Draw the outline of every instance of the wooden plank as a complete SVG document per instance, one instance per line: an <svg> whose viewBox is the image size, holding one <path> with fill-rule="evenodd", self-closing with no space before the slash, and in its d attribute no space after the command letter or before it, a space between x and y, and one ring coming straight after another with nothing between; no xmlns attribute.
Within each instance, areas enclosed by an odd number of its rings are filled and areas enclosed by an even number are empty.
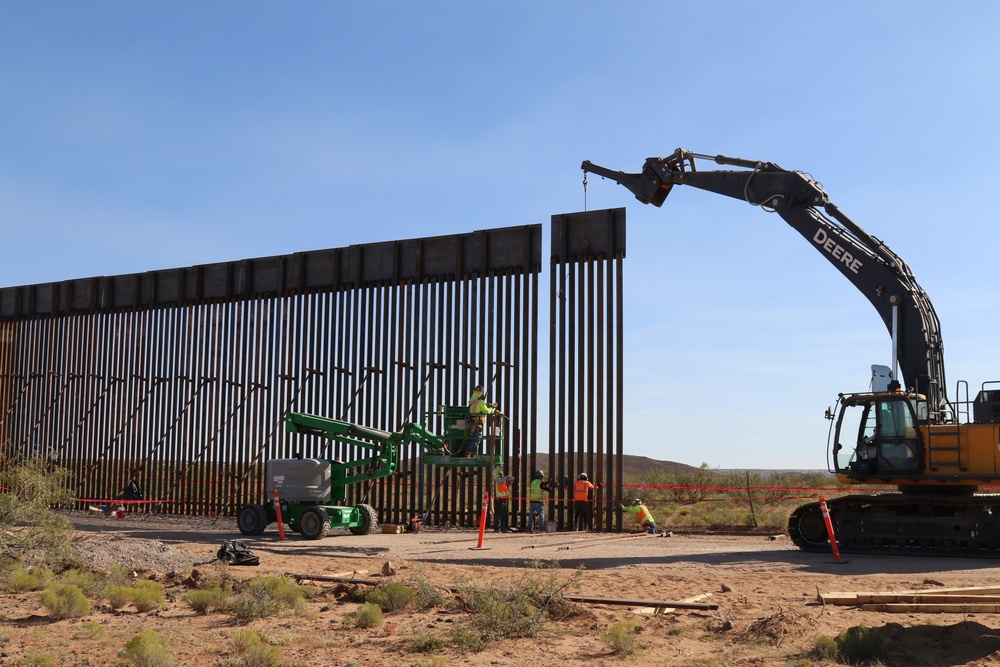
<svg viewBox="0 0 1000 667"><path fill-rule="evenodd" d="M718 605L713 603L706 603L675 601L662 601L646 600L624 599L576 595L562 595L566 601L596 604L618 605L642 607L688 609L701 610L705 611L718 609Z"/></svg>
<svg viewBox="0 0 1000 667"><path fill-rule="evenodd" d="M887 613L1000 613L1000 604L915 604L899 603L897 604L866 604L860 605L861 611L871 611Z"/></svg>
<svg viewBox="0 0 1000 667"><path fill-rule="evenodd" d="M633 613L644 615L656 615L674 612L679 608L675 606L669 607L646 607L634 610ZM695 603L712 596L712 593L705 593L681 600L681 602L685 604Z"/></svg>
<svg viewBox="0 0 1000 667"><path fill-rule="evenodd" d="M989 595L1000 595L1000 587L992 586L984 587L966 587L892 591L872 592L834 592L818 594L817 601L827 604L852 606L859 603L859 596L883 596L930 595L947 595L952 594L982 596Z"/></svg>
<svg viewBox="0 0 1000 667"><path fill-rule="evenodd" d="M944 594L940 595L926 594L909 595L905 594L858 594L857 599L858 604L902 603L915 604L964 604L968 603L983 604L1000 604L1000 596L994 595L962 595Z"/></svg>

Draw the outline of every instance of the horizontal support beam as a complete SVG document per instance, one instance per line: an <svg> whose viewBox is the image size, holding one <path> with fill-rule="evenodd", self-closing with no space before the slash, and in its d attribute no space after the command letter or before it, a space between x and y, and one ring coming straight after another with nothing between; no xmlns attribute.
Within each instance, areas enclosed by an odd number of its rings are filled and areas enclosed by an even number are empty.
<svg viewBox="0 0 1000 667"><path fill-rule="evenodd" d="M24 318L241 300L257 297L322 292L337 292L364 287L460 280L488 276L540 273L541 266L541 224L536 224L425 238L385 242L141 273L87 278L25 286L0 288L0 319Z"/></svg>
<svg viewBox="0 0 1000 667"><path fill-rule="evenodd" d="M551 216L552 232L551 259L553 263L574 263L600 259L607 260L624 258L626 251L626 219L625 208L617 208L555 215Z"/></svg>

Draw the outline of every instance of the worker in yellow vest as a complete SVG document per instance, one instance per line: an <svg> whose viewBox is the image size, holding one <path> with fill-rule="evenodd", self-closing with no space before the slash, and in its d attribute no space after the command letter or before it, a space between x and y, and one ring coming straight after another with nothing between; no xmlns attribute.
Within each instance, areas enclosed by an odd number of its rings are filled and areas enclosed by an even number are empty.
<svg viewBox="0 0 1000 667"><path fill-rule="evenodd" d="M486 394L481 384L477 385L471 395L469 401L469 408L470 416L467 422L467 437L465 454L468 458L477 456L485 422L486 416L492 414L496 408L496 403L490 404L486 402Z"/></svg>
<svg viewBox="0 0 1000 667"><path fill-rule="evenodd" d="M590 482L587 473L580 473L577 480L574 485L573 505L574 519L574 530L581 531L589 531L591 527L593 510L589 495L591 491L597 488L594 484Z"/></svg>
<svg viewBox="0 0 1000 667"><path fill-rule="evenodd" d="M513 480L513 476L500 476L497 480L494 507L494 532L499 533L509 533L509 504L512 494Z"/></svg>
<svg viewBox="0 0 1000 667"><path fill-rule="evenodd" d="M528 492L529 506L529 512L528 533L533 532L536 527L540 531L544 531L546 526L544 503L547 497L547 493L552 491L552 484L544 479L544 472L541 470L537 470L533 473Z"/></svg>
<svg viewBox="0 0 1000 667"><path fill-rule="evenodd" d="M649 534L656 534L656 527L655 522L651 513L640 498L636 498L630 506L623 506L621 508L634 512L636 516L636 520L641 527L646 529Z"/></svg>

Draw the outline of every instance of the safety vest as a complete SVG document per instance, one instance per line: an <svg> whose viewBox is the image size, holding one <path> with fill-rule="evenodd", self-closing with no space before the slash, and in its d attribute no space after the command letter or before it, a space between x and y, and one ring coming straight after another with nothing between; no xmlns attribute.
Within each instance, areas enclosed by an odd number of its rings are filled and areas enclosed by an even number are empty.
<svg viewBox="0 0 1000 667"><path fill-rule="evenodd" d="M472 415L487 415L493 413L493 408L487 404L481 392L474 390L469 400L469 410Z"/></svg>
<svg viewBox="0 0 1000 667"><path fill-rule="evenodd" d="M574 487L574 492L573 501L588 501L588 495L590 490L596 488L593 484L586 480L576 480Z"/></svg>
<svg viewBox="0 0 1000 667"><path fill-rule="evenodd" d="M510 487L506 481L502 481L498 483L497 487L496 500L509 500L511 496L511 491Z"/></svg>
<svg viewBox="0 0 1000 667"><path fill-rule="evenodd" d="M632 511L636 513L636 519L641 527L654 520L648 508L643 504L637 505L639 506L634 505L629 508Z"/></svg>
<svg viewBox="0 0 1000 667"><path fill-rule="evenodd" d="M535 479L531 481L529 489L529 502L542 502L544 499L544 492L542 488L543 479Z"/></svg>

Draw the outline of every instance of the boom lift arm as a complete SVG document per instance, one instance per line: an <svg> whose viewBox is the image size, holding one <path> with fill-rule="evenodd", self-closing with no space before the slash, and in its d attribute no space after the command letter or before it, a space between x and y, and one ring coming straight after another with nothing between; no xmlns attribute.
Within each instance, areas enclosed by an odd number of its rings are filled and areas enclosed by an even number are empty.
<svg viewBox="0 0 1000 667"><path fill-rule="evenodd" d="M584 161L581 169L613 180L630 190L640 202L660 207L674 185L686 185L742 200L778 214L808 241L869 300L878 312L893 339L894 356L906 385L927 396L930 423L940 423L949 419L951 414L947 399L940 324L931 302L907 264L880 240L866 232L831 202L820 184L804 173L786 170L775 164L719 155L709 156L678 149L668 157L647 159L640 173L624 173ZM742 168L738 170L697 170L698 160L712 160L717 164Z"/></svg>

